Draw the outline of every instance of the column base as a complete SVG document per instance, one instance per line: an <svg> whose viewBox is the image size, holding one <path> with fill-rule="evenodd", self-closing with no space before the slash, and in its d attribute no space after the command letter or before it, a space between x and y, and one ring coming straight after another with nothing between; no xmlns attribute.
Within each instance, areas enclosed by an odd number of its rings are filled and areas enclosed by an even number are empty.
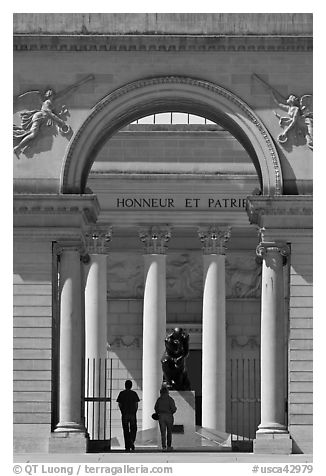
<svg viewBox="0 0 326 476"><path fill-rule="evenodd" d="M64 432L60 432L52 433L49 440L49 453L55 453L72 454L77 453L79 454L87 452L88 439L89 439L88 435L84 432L85 433L77 432Z"/></svg>
<svg viewBox="0 0 326 476"><path fill-rule="evenodd" d="M80 424L73 422L59 422L56 427L55 432L56 433L62 432L85 433L86 431L85 427L81 424Z"/></svg>
<svg viewBox="0 0 326 476"><path fill-rule="evenodd" d="M281 432L272 433L270 432L266 433L258 430L256 434L256 438L253 442L253 452L257 454L292 454L292 441L289 433Z"/></svg>

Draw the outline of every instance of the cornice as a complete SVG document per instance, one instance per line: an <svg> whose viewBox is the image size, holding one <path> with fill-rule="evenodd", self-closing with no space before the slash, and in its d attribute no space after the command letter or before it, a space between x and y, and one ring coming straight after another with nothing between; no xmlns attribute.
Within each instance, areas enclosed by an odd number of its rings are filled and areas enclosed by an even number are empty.
<svg viewBox="0 0 326 476"><path fill-rule="evenodd" d="M38 226L77 226L95 223L100 212L100 208L97 196L92 194L80 195L34 194L16 194L13 199L13 208L14 226L27 226L31 225Z"/></svg>
<svg viewBox="0 0 326 476"><path fill-rule="evenodd" d="M265 51L276 52L283 51L298 52L313 51L313 41L311 36L293 36L241 35L237 36L209 35L92 35L59 35L15 34L13 38L13 51L58 51L62 52L111 51L126 52L130 51L163 52L175 52L192 51L205 52L242 51L254 52Z"/></svg>
<svg viewBox="0 0 326 476"><path fill-rule="evenodd" d="M299 196L281 196L275 197L265 196L251 196L247 197L247 211L250 223L252 224L256 224L260 227L293 228L312 228L313 208L313 199L312 195L303 195Z"/></svg>

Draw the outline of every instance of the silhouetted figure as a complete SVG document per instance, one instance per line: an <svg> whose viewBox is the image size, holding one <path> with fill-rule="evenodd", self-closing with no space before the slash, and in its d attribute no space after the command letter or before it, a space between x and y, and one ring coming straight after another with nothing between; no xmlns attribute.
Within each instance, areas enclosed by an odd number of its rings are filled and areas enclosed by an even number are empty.
<svg viewBox="0 0 326 476"><path fill-rule="evenodd" d="M155 404L154 411L158 414L159 418L159 424L161 436L162 448L164 450L171 451L173 450L172 443L172 430L173 426L174 418L173 416L177 409L173 398L169 396L168 388L163 385L160 391L160 396L157 400Z"/></svg>
<svg viewBox="0 0 326 476"><path fill-rule="evenodd" d="M135 449L134 443L136 438L137 428L137 420L136 415L138 408L139 397L135 391L131 390L132 386L132 382L129 380L125 380L125 390L121 391L118 396L117 400L121 413L121 417L126 451L134 451Z"/></svg>
<svg viewBox="0 0 326 476"><path fill-rule="evenodd" d="M163 374L163 381L169 389L176 390L190 390L190 381L189 381L186 369L186 359L189 354L189 335L181 328L175 328L171 334L165 339L165 347L166 349L161 359Z"/></svg>

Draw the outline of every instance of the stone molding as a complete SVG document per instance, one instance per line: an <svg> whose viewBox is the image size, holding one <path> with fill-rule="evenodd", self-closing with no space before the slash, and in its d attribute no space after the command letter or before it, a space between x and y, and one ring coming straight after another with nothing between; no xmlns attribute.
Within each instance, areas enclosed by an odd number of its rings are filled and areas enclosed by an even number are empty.
<svg viewBox="0 0 326 476"><path fill-rule="evenodd" d="M13 44L14 51L46 51L75 52L105 52L118 51L118 53L139 51L152 52L181 52L186 51L205 52L244 51L253 52L280 52L304 52L313 50L313 40L311 36L292 36L240 35L157 35L106 35L96 34L82 35L74 34L70 35L58 34L57 35L15 34Z"/></svg>
<svg viewBox="0 0 326 476"><path fill-rule="evenodd" d="M144 249L146 254L165 254L167 249L166 243L170 240L171 236L171 231L169 227L164 227L155 226L146 228L139 231L139 236L141 241L144 245Z"/></svg>
<svg viewBox="0 0 326 476"><path fill-rule="evenodd" d="M256 348L260 348L260 344L257 340L256 336L242 336L234 337L236 336L231 336L231 348L239 347L240 348L244 348L249 347L252 349Z"/></svg>
<svg viewBox="0 0 326 476"><path fill-rule="evenodd" d="M114 338L114 340L109 343L108 343L107 347L108 351L112 350L115 348L119 348L123 347L125 348L129 348L133 347L140 348L140 339L141 338L132 336L124 335L119 335Z"/></svg>
<svg viewBox="0 0 326 476"><path fill-rule="evenodd" d="M13 208L14 226L36 226L41 227L52 226L56 226L60 227L69 225L70 227L84 225L91 223L95 223L100 212L100 208L97 196L92 194L78 195L36 194L16 194L13 200Z"/></svg>
<svg viewBox="0 0 326 476"><path fill-rule="evenodd" d="M212 226L205 228L198 228L198 235L200 240L203 245L203 252L205 255L214 254L224 255L226 250L226 244L229 239L231 235L231 227Z"/></svg>
<svg viewBox="0 0 326 476"><path fill-rule="evenodd" d="M247 213L251 224L255 224L262 228L298 228L296 229L312 228L313 210L313 198L311 194L310 195L282 196L278 197L264 196L251 196L247 197ZM287 217L285 221L284 217Z"/></svg>
<svg viewBox="0 0 326 476"><path fill-rule="evenodd" d="M195 104L200 95L200 103L206 102L207 109L213 110L217 113L223 111L227 118L232 113L239 121L234 127L233 135L240 132L247 136L251 148L255 149L262 176L263 192L273 195L281 195L283 186L281 168L277 150L267 129L256 114L246 103L229 91L209 81L189 77L177 76L166 76L160 77L146 78L129 83L110 93L96 105L75 134L66 154L64 169L61 178L61 193L78 193L85 187L87 178L85 169L89 170L89 151L99 147L105 136L106 140L117 131L117 123L127 124L130 119L130 110L138 110L140 114L146 112L141 109L145 103L150 102L155 110L155 104L171 100L165 95L172 96L174 101L180 96L179 102L191 100ZM116 105L118 112L114 111L112 103Z"/></svg>

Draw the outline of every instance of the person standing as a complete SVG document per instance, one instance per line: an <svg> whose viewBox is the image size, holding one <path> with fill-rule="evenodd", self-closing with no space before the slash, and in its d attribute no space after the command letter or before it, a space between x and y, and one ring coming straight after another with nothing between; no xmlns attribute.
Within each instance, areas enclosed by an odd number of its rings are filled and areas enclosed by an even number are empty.
<svg viewBox="0 0 326 476"><path fill-rule="evenodd" d="M172 442L172 431L174 419L173 415L177 410L174 399L170 397L168 389L166 386L162 386L160 392L160 396L157 400L155 404L154 411L158 414L159 418L159 425L161 434L162 450L173 451Z"/></svg>
<svg viewBox="0 0 326 476"><path fill-rule="evenodd" d="M136 438L137 428L137 420L136 415L138 408L139 397L135 391L131 390L132 386L131 380L125 380L125 390L121 391L118 396L117 400L121 413L121 417L126 451L134 451L135 447L134 443Z"/></svg>

